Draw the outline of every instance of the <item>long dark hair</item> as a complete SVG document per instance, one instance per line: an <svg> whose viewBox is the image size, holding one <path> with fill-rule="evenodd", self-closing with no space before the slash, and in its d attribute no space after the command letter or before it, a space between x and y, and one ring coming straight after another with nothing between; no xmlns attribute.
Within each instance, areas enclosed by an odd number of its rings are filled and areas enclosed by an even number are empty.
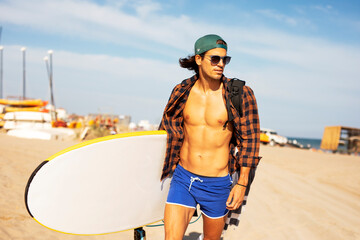
<svg viewBox="0 0 360 240"><path fill-rule="evenodd" d="M179 63L182 68L187 68L189 70L193 70L197 74L199 73L199 69L197 64L195 60L195 55L190 56L189 54L189 56L185 58L181 58L179 59ZM202 57L204 57L205 53L199 55Z"/></svg>

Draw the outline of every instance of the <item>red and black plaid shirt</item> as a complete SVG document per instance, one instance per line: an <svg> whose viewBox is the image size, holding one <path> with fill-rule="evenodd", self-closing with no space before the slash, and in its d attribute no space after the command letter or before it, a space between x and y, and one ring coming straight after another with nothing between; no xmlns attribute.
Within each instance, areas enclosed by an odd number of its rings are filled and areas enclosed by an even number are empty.
<svg viewBox="0 0 360 240"><path fill-rule="evenodd" d="M236 140L236 144L239 151L235 155L235 145L230 143L229 161L228 165L230 174L237 170L242 166L247 167L256 167L260 159L259 155L260 135L260 127L256 100L253 92L250 87L244 85L243 92L242 109L243 113L242 118L231 102L230 108L234 117L233 124L234 128L233 135ZM180 150L184 139L183 124L183 110L191 89L199 76L196 75L183 81L174 88L167 103L159 129L167 131L167 146L165 159L161 179L172 175L180 159ZM221 79L224 85L223 95L225 103L230 102L228 85L229 79L224 76Z"/></svg>

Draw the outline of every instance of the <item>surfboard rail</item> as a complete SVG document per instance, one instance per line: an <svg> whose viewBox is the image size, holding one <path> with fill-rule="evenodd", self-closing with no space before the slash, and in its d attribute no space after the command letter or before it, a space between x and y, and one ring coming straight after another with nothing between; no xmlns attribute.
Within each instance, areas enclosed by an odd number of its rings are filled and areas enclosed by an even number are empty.
<svg viewBox="0 0 360 240"><path fill-rule="evenodd" d="M29 192L31 188L33 182L36 177L41 170L51 162L56 159L58 159L73 151L95 144L102 143L112 140L135 137L161 135L166 135L166 131L140 131L138 132L130 132L107 136L86 141L76 144L61 151L51 156L44 161L40 163L38 167L34 170L30 176L26 185L25 192L24 197L25 195L25 204L28 212L31 217L37 222L41 225L47 228L57 232L74 235L84 235L88 236L93 235L103 235L105 234L121 232L134 229L161 221L161 219L151 221L144 224L138 225L131 228L127 228L123 230L115 231L100 233L78 233L68 232L57 229L48 226L42 222L42 220L37 219L37 217L32 210L29 203ZM159 186L161 183L159 177L158 179ZM32 200L34 202L34 196Z"/></svg>
<svg viewBox="0 0 360 240"><path fill-rule="evenodd" d="M117 134L93 139L85 141L75 145L69 147L51 156L46 161L50 161L58 156L70 151L89 145L100 142L108 140L123 138L140 136L153 135L165 135L167 134L165 130L161 130L157 131L144 131L130 132Z"/></svg>

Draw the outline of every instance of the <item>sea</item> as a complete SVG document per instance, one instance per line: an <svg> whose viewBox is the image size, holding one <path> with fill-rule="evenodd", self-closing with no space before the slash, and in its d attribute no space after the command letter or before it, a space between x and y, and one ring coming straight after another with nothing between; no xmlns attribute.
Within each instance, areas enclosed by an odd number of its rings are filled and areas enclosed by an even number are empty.
<svg viewBox="0 0 360 240"><path fill-rule="evenodd" d="M289 141L293 141L296 140L296 142L302 145L306 148L311 148L320 149L321 141L321 139L309 138L305 138L291 137L287 137Z"/></svg>

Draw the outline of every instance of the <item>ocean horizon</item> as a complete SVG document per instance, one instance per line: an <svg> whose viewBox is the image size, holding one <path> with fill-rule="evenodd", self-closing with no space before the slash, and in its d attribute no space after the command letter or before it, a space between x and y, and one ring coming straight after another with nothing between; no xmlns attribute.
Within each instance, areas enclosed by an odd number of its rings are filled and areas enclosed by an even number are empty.
<svg viewBox="0 0 360 240"><path fill-rule="evenodd" d="M301 144L306 148L311 148L320 149L321 141L321 139L313 138L308 138L292 137L288 137L287 136L288 140L294 141L295 140L300 144Z"/></svg>

